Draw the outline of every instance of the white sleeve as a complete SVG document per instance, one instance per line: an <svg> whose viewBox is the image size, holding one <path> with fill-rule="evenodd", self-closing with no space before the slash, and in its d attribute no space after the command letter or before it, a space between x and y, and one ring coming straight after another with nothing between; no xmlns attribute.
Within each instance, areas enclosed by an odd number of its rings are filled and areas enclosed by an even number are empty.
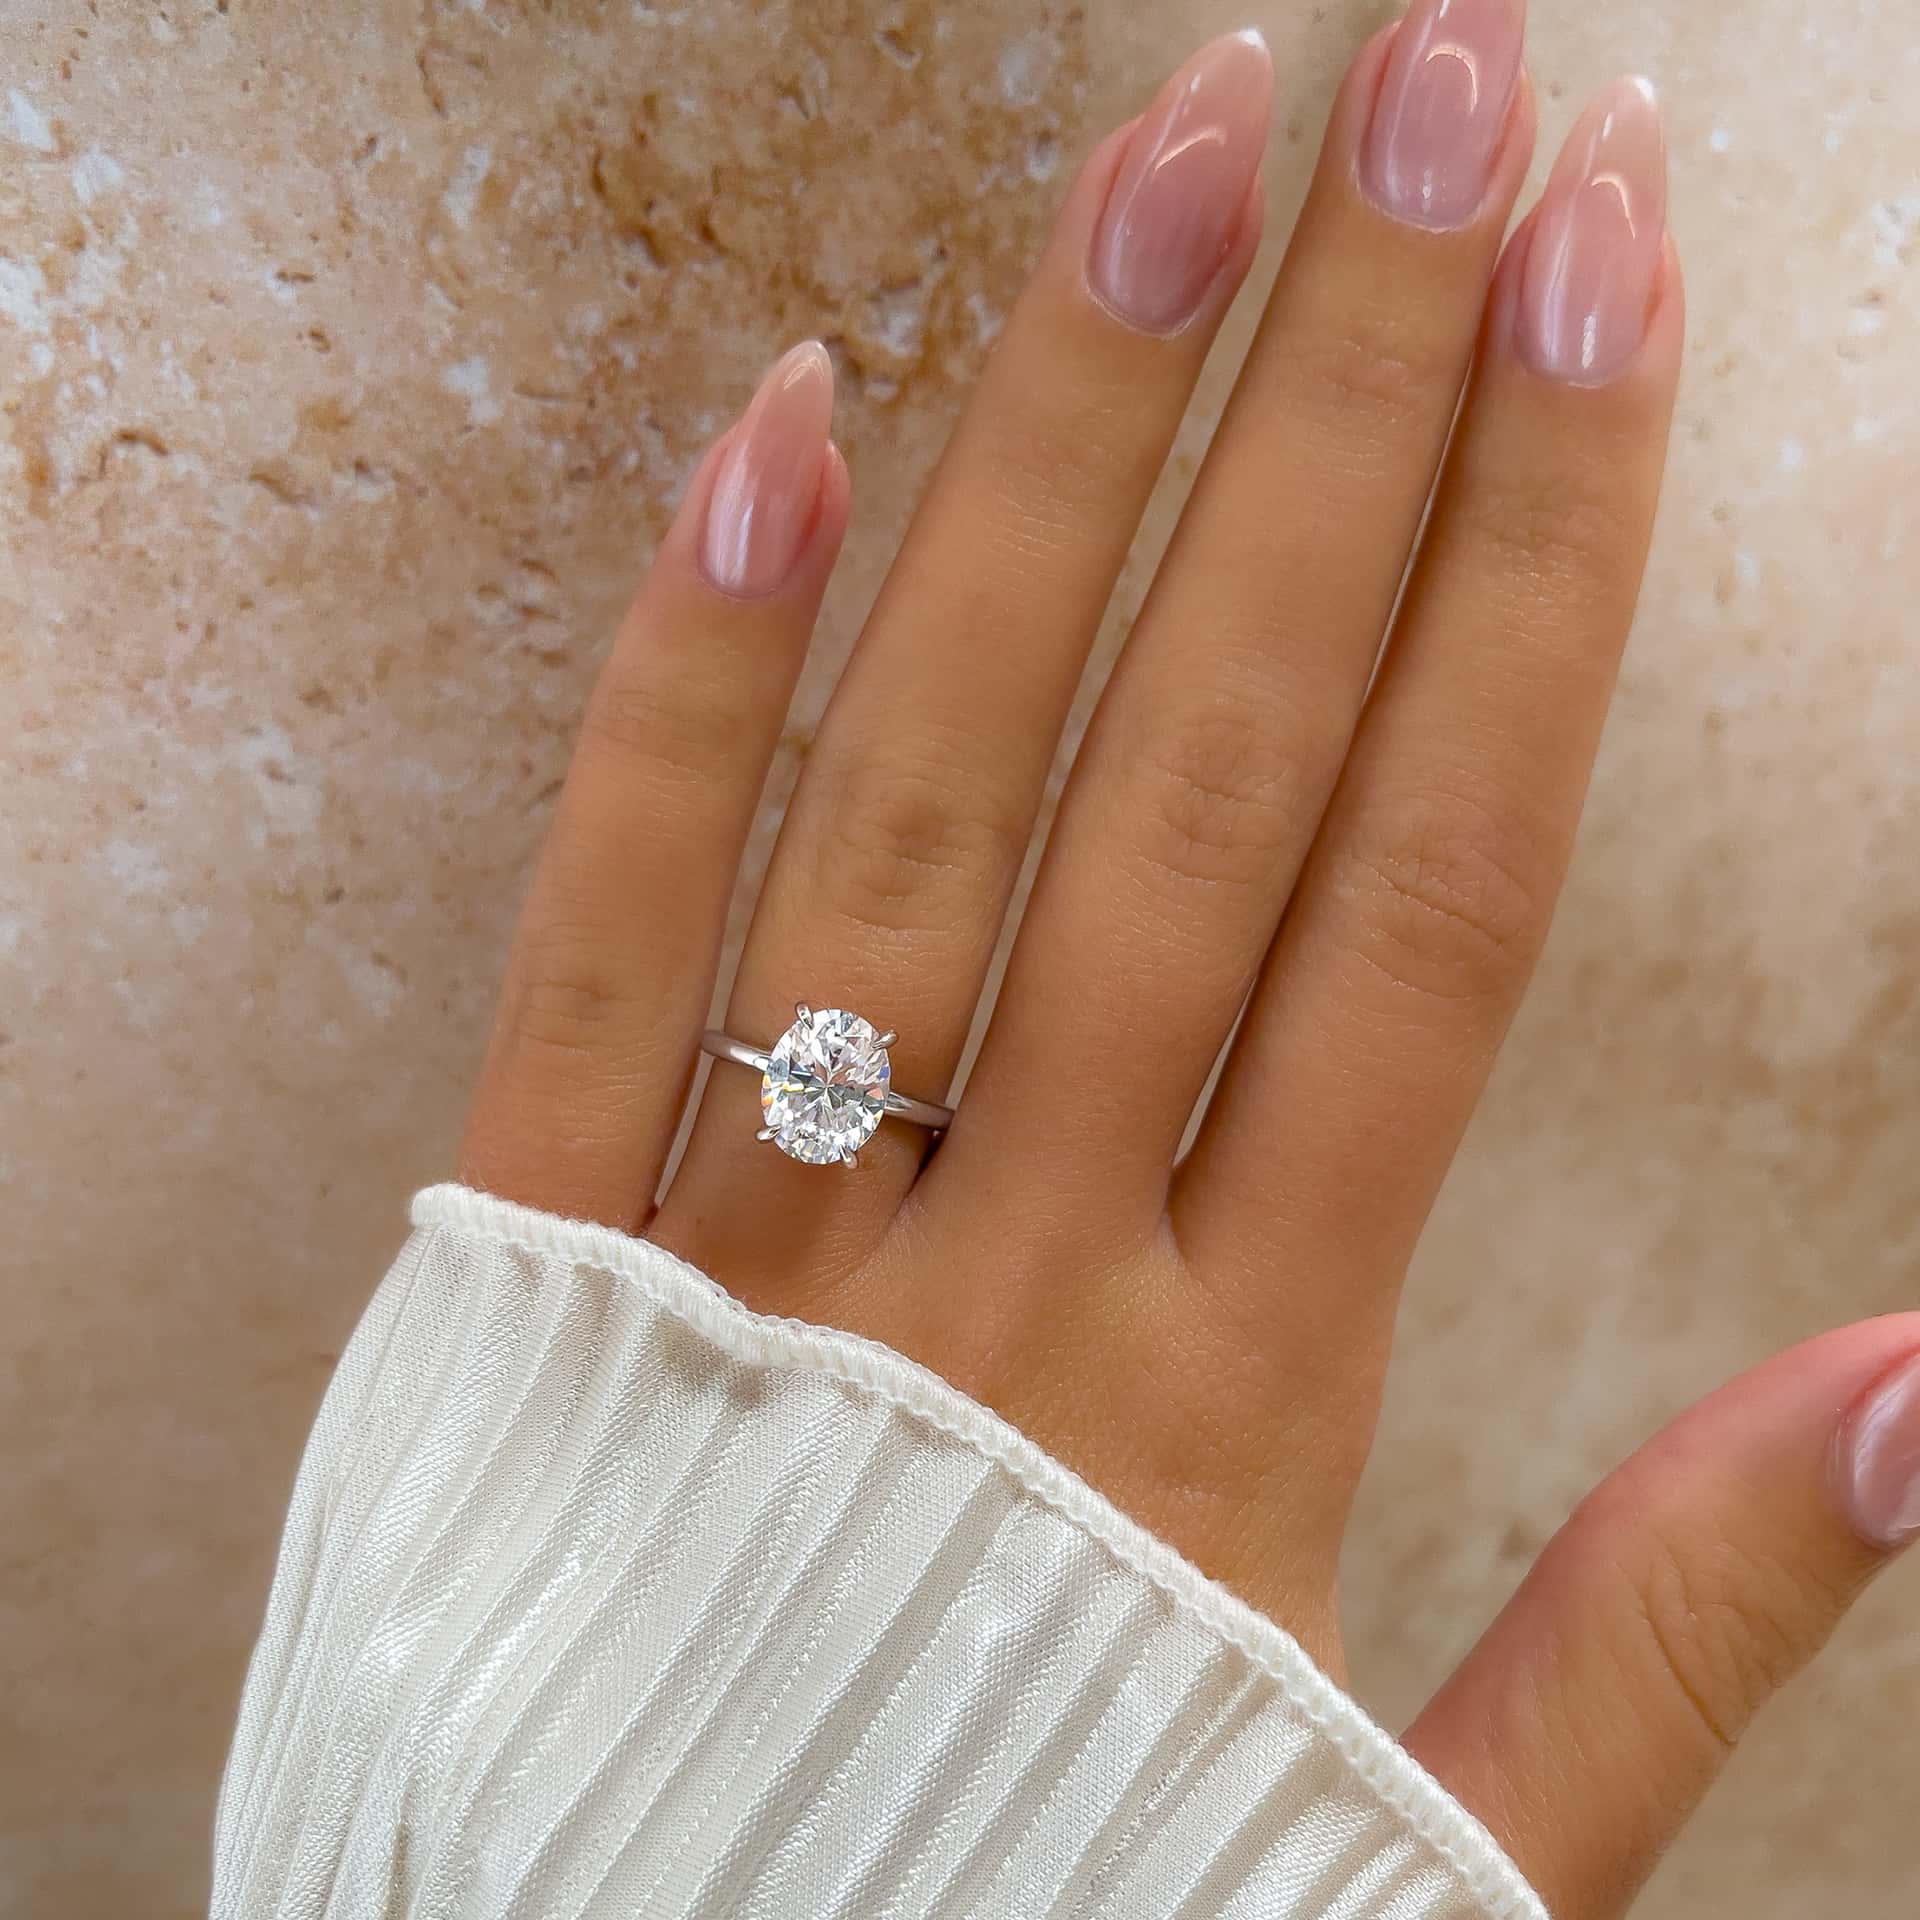
<svg viewBox="0 0 1920 1920"><path fill-rule="evenodd" d="M649 1244L444 1185L418 1196L411 1237L341 1361L302 1464L219 1804L214 1912L218 1920L297 1916L666 1920L1095 1920L1458 1920L1545 1912L1488 1834L1269 1621L1237 1601L992 1414L910 1361L858 1338L750 1314L696 1271Z"/></svg>

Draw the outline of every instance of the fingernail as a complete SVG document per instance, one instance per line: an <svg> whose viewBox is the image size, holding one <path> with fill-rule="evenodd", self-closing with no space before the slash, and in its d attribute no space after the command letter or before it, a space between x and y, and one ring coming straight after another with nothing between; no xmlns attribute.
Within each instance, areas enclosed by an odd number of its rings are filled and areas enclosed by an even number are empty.
<svg viewBox="0 0 1920 1920"><path fill-rule="evenodd" d="M1853 1410L1843 1425L1835 1455L1836 1475L1841 1502L1854 1529L1871 1544L1884 1548L1897 1548L1920 1534L1920 1354L1881 1380Z"/></svg>
<svg viewBox="0 0 1920 1920"><path fill-rule="evenodd" d="M1232 244L1264 149L1273 89L1273 62L1263 37L1250 30L1211 42L1168 81L1132 136L1093 239L1088 272L1092 291L1119 319L1149 334L1175 333L1195 316Z"/></svg>
<svg viewBox="0 0 1920 1920"><path fill-rule="evenodd" d="M732 437L709 495L701 554L703 570L714 586L739 596L754 596L772 591L784 581L797 560L813 523L823 475L834 389L831 362L823 346L811 340L788 351L767 374Z"/></svg>
<svg viewBox="0 0 1920 1920"><path fill-rule="evenodd" d="M1393 39L1361 157L1360 183L1377 206L1403 220L1437 230L1461 226L1473 217L1484 202L1521 69L1525 0L1415 0Z"/></svg>
<svg viewBox="0 0 1920 1920"><path fill-rule="evenodd" d="M1518 304L1519 346L1537 371L1578 384L1600 384L1619 371L1641 346L1665 235L1666 173L1664 137L1654 89L1644 79L1623 79L1607 90L1580 117L1555 163L1529 244Z"/></svg>

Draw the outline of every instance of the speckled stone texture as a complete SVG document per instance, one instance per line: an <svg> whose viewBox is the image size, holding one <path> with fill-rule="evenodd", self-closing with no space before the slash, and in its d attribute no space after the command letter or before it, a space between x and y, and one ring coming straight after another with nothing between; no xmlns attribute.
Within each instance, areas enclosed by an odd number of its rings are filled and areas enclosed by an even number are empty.
<svg viewBox="0 0 1920 1920"><path fill-rule="evenodd" d="M8 1443L0 1463L0 1906L16 1914L186 1916L201 1904L212 1793L298 1447L338 1347L402 1230L404 1195L445 1171L512 911L606 633L698 450L781 344L818 331L838 356L858 521L770 802L777 805L925 469L1076 157L1203 33L1256 19L1276 46L1284 102L1269 175L1279 228L1300 191L1334 75L1386 8L1011 0L686 4L5 0L0 11L0 629L13 749L0 763L0 1112ZM1469 1642L1579 1491L1659 1420L1739 1366L1829 1323L1915 1302L1920 1232L1920 881L1914 878L1920 687L1910 612L1920 588L1914 316L1920 289L1920 62L1899 8L1536 0L1532 56L1549 140L1611 71L1644 67L1667 92L1694 332L1663 530L1576 871L1544 973L1424 1248L1348 1576L1360 1688L1393 1721ZM1907 1920L1920 1863L1909 1784L1920 1767L1920 1568L1872 1593L1818 1671L1772 1711L1640 1911ZM1154 552L1224 386L1216 372L1141 551Z"/></svg>

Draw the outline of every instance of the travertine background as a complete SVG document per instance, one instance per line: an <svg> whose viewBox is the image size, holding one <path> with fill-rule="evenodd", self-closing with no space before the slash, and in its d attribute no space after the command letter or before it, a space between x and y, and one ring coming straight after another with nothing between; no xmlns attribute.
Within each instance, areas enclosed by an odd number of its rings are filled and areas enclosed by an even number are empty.
<svg viewBox="0 0 1920 1920"><path fill-rule="evenodd" d="M1204 32L1257 18L1276 46L1285 102L1270 169L1279 229L1301 186L1332 80L1382 4L690 0L335 0L0 0L0 626L10 749L0 773L0 1171L4 1171L6 1451L0 1461L0 1909L25 1916L188 1915L202 1899L210 1799L299 1441L340 1343L401 1231L407 1190L444 1172L509 918L605 634L699 446L783 343L814 330L836 345L859 521L792 738L799 748L931 454L1076 156ZM1694 316L1691 362L1659 548L1576 875L1544 976L1427 1243L1350 1572L1357 1674L1383 1715L1398 1720L1471 1638L1581 1488L1658 1420L1737 1367L1809 1331L1920 1296L1920 872L1916 872L1920 415L1920 60L1901 7L1778 0L1536 0L1533 56L1549 138L1611 70L1642 66L1666 88ZM1909 1917L1920 1872L1920 1568L1874 1592L1819 1671L1776 1710L1645 1902L1646 1915Z"/></svg>

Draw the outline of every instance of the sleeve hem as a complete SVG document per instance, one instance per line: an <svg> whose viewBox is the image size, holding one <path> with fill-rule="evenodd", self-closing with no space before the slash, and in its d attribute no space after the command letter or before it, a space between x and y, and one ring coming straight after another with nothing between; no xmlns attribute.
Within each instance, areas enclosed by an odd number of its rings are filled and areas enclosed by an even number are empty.
<svg viewBox="0 0 1920 1920"><path fill-rule="evenodd" d="M1321 1670L1287 1632L1214 1581L994 1413L919 1364L876 1342L802 1322L752 1313L701 1272L657 1246L602 1225L554 1216L450 1182L423 1189L412 1202L412 1220L418 1228L445 1228L609 1271L721 1349L749 1363L809 1373L872 1395L926 1422L996 1464L1034 1498L1054 1510L1274 1681L1298 1712L1321 1732L1371 1790L1460 1875L1463 1883L1494 1920L1548 1920L1541 1902L1486 1829Z"/></svg>

